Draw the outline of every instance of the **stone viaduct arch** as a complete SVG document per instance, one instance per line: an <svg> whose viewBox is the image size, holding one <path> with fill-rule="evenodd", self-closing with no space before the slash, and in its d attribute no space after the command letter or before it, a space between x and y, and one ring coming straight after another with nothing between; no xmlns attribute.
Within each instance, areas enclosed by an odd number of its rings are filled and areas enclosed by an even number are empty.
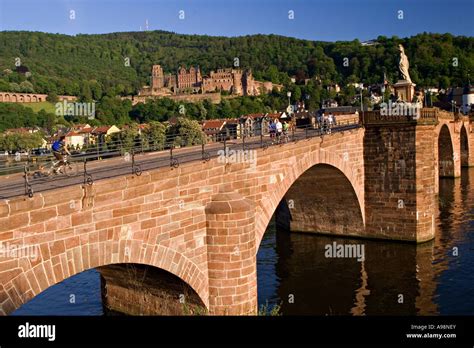
<svg viewBox="0 0 474 348"><path fill-rule="evenodd" d="M23 103L38 102L42 102L46 101L47 94L43 94L22 93L8 92L0 92L0 102L16 102ZM60 96L60 100L62 97L64 96Z"/></svg>

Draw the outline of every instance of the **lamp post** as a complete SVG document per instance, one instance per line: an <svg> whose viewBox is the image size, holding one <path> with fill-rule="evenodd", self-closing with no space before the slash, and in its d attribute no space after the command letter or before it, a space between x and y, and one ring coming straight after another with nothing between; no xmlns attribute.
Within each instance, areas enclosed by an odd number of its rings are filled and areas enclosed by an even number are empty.
<svg viewBox="0 0 474 348"><path fill-rule="evenodd" d="M363 109L363 99L362 88L359 88L359 93L358 95L360 98L361 112Z"/></svg>
<svg viewBox="0 0 474 348"><path fill-rule="evenodd" d="M287 94L288 100L288 104L287 111L289 115L291 118L293 125L292 129L294 133L294 127L296 126L296 122L294 118L294 113L291 106L291 99L290 99L292 94L291 91L288 91Z"/></svg>
<svg viewBox="0 0 474 348"><path fill-rule="evenodd" d="M363 99L363 87L361 88L359 88L360 94L361 112L362 110L362 121L363 119L365 123L365 117L364 119L365 113L364 115Z"/></svg>

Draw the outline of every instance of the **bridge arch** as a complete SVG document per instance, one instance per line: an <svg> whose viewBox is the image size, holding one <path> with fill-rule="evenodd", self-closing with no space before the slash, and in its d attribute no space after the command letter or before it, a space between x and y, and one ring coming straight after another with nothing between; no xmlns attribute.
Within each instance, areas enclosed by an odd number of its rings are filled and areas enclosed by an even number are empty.
<svg viewBox="0 0 474 348"><path fill-rule="evenodd" d="M310 173L315 166L317 172L321 168L325 168L326 174L331 173L336 175L340 183L344 183L346 188L350 188L350 193L352 194L360 213L362 226L365 226L364 201L364 194L363 169L359 169L349 161L344 159L343 154L333 151L321 148L320 150L299 157L298 159L292 158L290 165L286 167L283 171L275 175L275 179L277 183L269 198L257 206L256 236L257 246L257 251L259 246L268 225L274 213L277 209L287 193L294 184L301 178L305 179L305 173Z"/></svg>
<svg viewBox="0 0 474 348"><path fill-rule="evenodd" d="M455 147L453 143L453 138L449 128L445 123L440 128L438 136L437 151L438 149L438 169L439 177L454 177L455 173L454 162Z"/></svg>
<svg viewBox="0 0 474 348"><path fill-rule="evenodd" d="M64 246L55 241L47 250L41 249L40 261L34 262L25 257L18 259L18 267L7 272L0 273L0 299L2 303L0 309L0 316L11 313L36 296L52 286L57 284L66 279L87 270L107 266L121 264L134 264L152 266L167 272L179 278L195 291L204 305L208 308L208 290L205 276L195 263L181 253L177 251L162 245L154 245L146 244L141 241L136 240L127 242L106 241L94 244L79 246L57 253L56 250L64 250ZM119 253L112 253L115 249Z"/></svg>
<svg viewBox="0 0 474 348"><path fill-rule="evenodd" d="M287 230L305 232L315 232L333 235L359 235L364 233L363 215L354 189L348 178L338 169L328 164L317 164L302 174L292 185L277 209L276 220L277 225Z"/></svg>

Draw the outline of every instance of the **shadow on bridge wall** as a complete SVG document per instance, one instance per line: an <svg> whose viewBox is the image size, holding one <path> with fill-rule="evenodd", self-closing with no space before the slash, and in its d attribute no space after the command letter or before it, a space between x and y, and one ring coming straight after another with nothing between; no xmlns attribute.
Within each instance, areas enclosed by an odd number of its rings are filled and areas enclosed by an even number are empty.
<svg viewBox="0 0 474 348"><path fill-rule="evenodd" d="M325 164L317 164L306 171L294 182L277 208L275 213L277 226L288 231L315 232L322 234L344 235L348 236L352 235L359 236L364 235L364 229L363 214L353 187L349 180L338 168Z"/></svg>
<svg viewBox="0 0 474 348"><path fill-rule="evenodd" d="M438 139L438 159L439 177L454 177L459 176L458 170L455 170L455 161L458 162L458 159L454 156L455 152L453 148L453 138L447 125L442 125L441 128Z"/></svg>
<svg viewBox="0 0 474 348"><path fill-rule="evenodd" d="M207 313L207 308L198 295L186 282L169 272L151 266L136 264L116 264L96 268L100 272L102 288L101 290L104 313L109 314L117 313L131 315L198 315Z"/></svg>

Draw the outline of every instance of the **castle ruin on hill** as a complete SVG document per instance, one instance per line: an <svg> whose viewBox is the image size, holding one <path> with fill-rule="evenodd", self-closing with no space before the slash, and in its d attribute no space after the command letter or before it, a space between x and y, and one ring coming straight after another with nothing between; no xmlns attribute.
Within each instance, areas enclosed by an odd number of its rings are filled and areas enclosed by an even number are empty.
<svg viewBox="0 0 474 348"><path fill-rule="evenodd" d="M199 67L190 67L189 70L184 67L180 67L176 74L169 73L165 74L161 65L152 65L151 86L145 86L139 91L139 96L161 96L172 95L220 92L226 92L233 95L250 96L258 95L271 92L274 88L281 89L282 85L273 84L272 82L263 82L255 80L250 69L235 69L233 68L219 69L210 72L208 76L203 76Z"/></svg>

